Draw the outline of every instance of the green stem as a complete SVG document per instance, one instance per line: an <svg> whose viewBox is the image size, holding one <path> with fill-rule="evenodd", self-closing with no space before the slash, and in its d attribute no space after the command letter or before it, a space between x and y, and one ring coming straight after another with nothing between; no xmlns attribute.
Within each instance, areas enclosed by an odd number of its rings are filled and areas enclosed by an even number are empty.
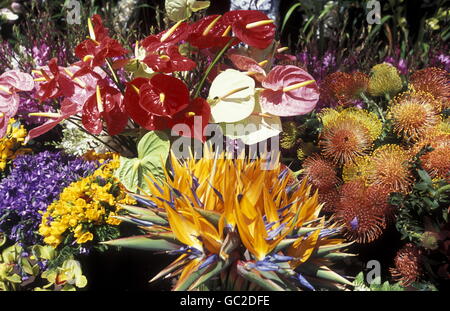
<svg viewBox="0 0 450 311"><path fill-rule="evenodd" d="M212 69L230 46L231 46L234 40L234 38L232 38L217 54L213 61L211 63L206 70L205 73L202 78L198 85L194 94L194 98L198 97L203 86L208 76Z"/></svg>
<svg viewBox="0 0 450 311"><path fill-rule="evenodd" d="M360 96L367 105L372 105L376 108L379 115L383 122L384 123L386 121L384 115L383 111L379 105L376 102L369 99L368 99L364 93L360 93Z"/></svg>
<svg viewBox="0 0 450 311"><path fill-rule="evenodd" d="M437 194L439 194L448 190L450 190L450 184L445 186L444 186L438 189L436 193Z"/></svg>

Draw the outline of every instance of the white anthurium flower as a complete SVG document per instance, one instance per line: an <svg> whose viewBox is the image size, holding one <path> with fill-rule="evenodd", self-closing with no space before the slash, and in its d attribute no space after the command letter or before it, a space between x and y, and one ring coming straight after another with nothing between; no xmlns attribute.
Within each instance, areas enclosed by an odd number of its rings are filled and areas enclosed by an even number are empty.
<svg viewBox="0 0 450 311"><path fill-rule="evenodd" d="M257 101L253 113L247 118L239 122L225 124L223 123L220 125L225 136L234 139L241 139L245 145L252 145L263 141L280 134L282 130L282 126L280 117L269 114L263 110L257 99Z"/></svg>
<svg viewBox="0 0 450 311"><path fill-rule="evenodd" d="M240 121L250 116L254 109L255 105L255 80L242 72L232 69L228 69L217 76L212 83L209 92L208 101L211 106L212 123L230 123Z"/></svg>
<svg viewBox="0 0 450 311"><path fill-rule="evenodd" d="M210 4L210 1L183 0L166 0L165 5L166 13L170 20L177 22L188 18L195 12L208 8Z"/></svg>

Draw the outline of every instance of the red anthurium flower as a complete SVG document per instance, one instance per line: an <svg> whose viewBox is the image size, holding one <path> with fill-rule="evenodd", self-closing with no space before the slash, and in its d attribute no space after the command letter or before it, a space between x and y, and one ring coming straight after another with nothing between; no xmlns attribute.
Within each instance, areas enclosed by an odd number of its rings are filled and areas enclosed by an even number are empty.
<svg viewBox="0 0 450 311"><path fill-rule="evenodd" d="M34 84L33 79L30 75L16 70L11 70L0 75L0 138L4 136L10 118L14 116L17 112L19 104L19 96L16 91L30 91L34 88Z"/></svg>
<svg viewBox="0 0 450 311"><path fill-rule="evenodd" d="M145 110L155 115L160 116L171 117L176 113L187 107L189 103L189 91L186 85L180 79L170 76L162 74L157 74L150 78L148 83L142 85L139 90L140 96L139 105Z"/></svg>
<svg viewBox="0 0 450 311"><path fill-rule="evenodd" d="M120 91L104 83L101 83L97 85L95 94L91 95L88 99L83 108L82 121L84 127L91 133L97 135L101 133L103 129L103 120L105 121L110 135L116 135L123 131L128 121L128 116L125 111L122 95Z"/></svg>
<svg viewBox="0 0 450 311"><path fill-rule="evenodd" d="M129 116L137 123L144 128L148 130L160 130L164 129L168 127L169 118L157 116L148 111L143 109L139 103L141 95L140 88L144 85L150 84L150 79L144 78L139 77L128 83L125 91L124 102L125 109Z"/></svg>
<svg viewBox="0 0 450 311"><path fill-rule="evenodd" d="M64 67L59 67L57 64L57 58L53 58L49 61L48 65L37 70L33 70L34 77L35 77L37 93L39 100L44 101L49 99L56 98L62 96L70 96L74 91L74 83L71 78L66 75L62 73Z"/></svg>
<svg viewBox="0 0 450 311"><path fill-rule="evenodd" d="M201 49L216 47L220 48L224 46L229 42L231 38L229 34L231 31L231 25L224 23L224 20L221 15L210 15L212 16L207 16L200 20L190 25L190 33L187 40L191 45ZM237 38L233 44L236 44L240 42Z"/></svg>
<svg viewBox="0 0 450 311"><path fill-rule="evenodd" d="M266 77L266 73L264 69L262 67L263 63L259 63L257 62L253 59L249 57L237 54L238 53L235 53L228 55L228 57L232 62L235 67L240 70L248 72L249 75L257 80L257 81L262 82Z"/></svg>
<svg viewBox="0 0 450 311"><path fill-rule="evenodd" d="M189 34L190 28L188 24L180 21L175 24L170 28L156 35L151 35L143 39L141 45L148 50L155 49L159 46L163 44L175 45L180 42L186 40Z"/></svg>
<svg viewBox="0 0 450 311"><path fill-rule="evenodd" d="M265 89L260 93L260 102L265 111L274 115L281 116L292 116L305 114L311 112L316 105L319 99L319 88L313 77L303 70L295 66L290 65L286 66L277 66L273 68L262 83L262 85Z"/></svg>
<svg viewBox="0 0 450 311"><path fill-rule="evenodd" d="M84 66L92 67L101 66L104 64L106 58L114 57L118 57L130 52L123 48L119 42L113 39L108 36L108 29L103 26L102 21L99 15L94 15L92 18L92 25L89 19L89 26L90 38L80 43L75 50L75 55L84 61Z"/></svg>
<svg viewBox="0 0 450 311"><path fill-rule="evenodd" d="M159 47L158 49L153 51L144 58L143 62L149 66L153 71L158 72L169 73L177 71L188 71L193 69L196 67L196 63L190 59L181 55L178 50L178 46L165 44Z"/></svg>
<svg viewBox="0 0 450 311"><path fill-rule="evenodd" d="M260 11L252 10L237 10L228 12L223 15L224 23L232 26L233 34L242 41L250 46L262 49L267 48L274 40L276 28L274 22L267 17L268 16Z"/></svg>
<svg viewBox="0 0 450 311"><path fill-rule="evenodd" d="M35 138L44 134L52 129L60 123L71 116L81 112L81 110L77 104L73 102L66 98L61 104L61 113L31 113L30 116L42 116L50 118L47 122L37 127L30 130L26 139L27 140Z"/></svg>
<svg viewBox="0 0 450 311"><path fill-rule="evenodd" d="M208 125L210 118L211 113L210 106L206 100L199 97L193 100L192 100L188 107L173 116L169 123L169 127L172 128L178 124L185 125L189 128L189 132L183 130L183 125L179 129L182 131L181 136L192 137L203 142L207 141L204 135L204 128Z"/></svg>

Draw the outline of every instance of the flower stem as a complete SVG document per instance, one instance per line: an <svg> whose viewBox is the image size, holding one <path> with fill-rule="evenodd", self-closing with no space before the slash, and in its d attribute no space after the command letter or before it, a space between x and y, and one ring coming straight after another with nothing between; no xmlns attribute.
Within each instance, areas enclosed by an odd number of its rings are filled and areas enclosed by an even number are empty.
<svg viewBox="0 0 450 311"><path fill-rule="evenodd" d="M194 94L194 98L198 97L205 82L208 76L212 69L230 46L231 46L234 40L234 38L232 38L217 54L214 59L208 67L205 72L205 73L202 78L198 85Z"/></svg>

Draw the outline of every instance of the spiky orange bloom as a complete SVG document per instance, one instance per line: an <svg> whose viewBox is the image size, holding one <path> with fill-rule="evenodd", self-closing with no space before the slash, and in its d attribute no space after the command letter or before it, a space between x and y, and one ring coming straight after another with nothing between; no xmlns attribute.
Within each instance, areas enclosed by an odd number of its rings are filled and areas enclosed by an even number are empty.
<svg viewBox="0 0 450 311"><path fill-rule="evenodd" d="M440 178L450 180L450 134L439 131L428 131L428 135L415 144L412 149L413 153L418 153L423 147L428 146L434 149L420 157L423 168L434 178Z"/></svg>
<svg viewBox="0 0 450 311"><path fill-rule="evenodd" d="M306 158L302 165L304 177L314 186L320 191L325 191L330 189L338 184L340 180L339 179L336 172L335 167L332 163L326 160L318 154L316 154Z"/></svg>
<svg viewBox="0 0 450 311"><path fill-rule="evenodd" d="M419 248L412 243L408 243L398 251L394 260L395 267L389 269L393 277L399 281L400 281L403 286L410 286L414 282L418 281L421 275L422 271L422 267L421 252Z"/></svg>
<svg viewBox="0 0 450 311"><path fill-rule="evenodd" d="M324 191L320 191L320 189L318 193L319 195L319 201L322 205L323 203L322 211L326 213L334 213L336 208L336 205L339 200L340 196L340 189L337 187L332 187L331 189Z"/></svg>
<svg viewBox="0 0 450 311"><path fill-rule="evenodd" d="M319 144L323 151L323 155L335 163L340 165L354 161L355 158L365 155L372 145L373 140L371 139L369 130L359 122L353 119L342 119L324 128L321 137Z"/></svg>
<svg viewBox="0 0 450 311"><path fill-rule="evenodd" d="M386 226L385 212L384 209L379 208L379 199L367 195L367 188L362 180L356 180L345 184L341 188L339 200L336 205L335 215L337 222L343 225L346 230L345 234L349 239L354 240L359 243L369 243L375 240L381 236Z"/></svg>
<svg viewBox="0 0 450 311"><path fill-rule="evenodd" d="M373 167L372 173L369 177L369 183L375 185L379 185L391 192L397 192L406 193L408 190L412 182L412 177L409 163L410 157L410 153L397 145L387 144L376 149L371 156L371 160Z"/></svg>
<svg viewBox="0 0 450 311"><path fill-rule="evenodd" d="M360 94L366 91L369 79L369 78L365 73L357 72L352 74L340 72L334 72L325 77L320 86L321 100L326 103L331 104L336 104L345 106L350 105L356 100L360 99Z"/></svg>
<svg viewBox="0 0 450 311"><path fill-rule="evenodd" d="M437 100L441 102L442 108L450 108L450 74L445 70L439 68L429 67L418 71L411 75L410 80L410 85L416 90L418 90L431 93Z"/></svg>
<svg viewBox="0 0 450 311"><path fill-rule="evenodd" d="M392 101L390 110L387 117L392 120L394 131L400 136L407 140L416 140L423 136L426 131L438 124L441 119L438 111L439 102L435 100L433 96L429 93L421 91L407 91L398 96Z"/></svg>

